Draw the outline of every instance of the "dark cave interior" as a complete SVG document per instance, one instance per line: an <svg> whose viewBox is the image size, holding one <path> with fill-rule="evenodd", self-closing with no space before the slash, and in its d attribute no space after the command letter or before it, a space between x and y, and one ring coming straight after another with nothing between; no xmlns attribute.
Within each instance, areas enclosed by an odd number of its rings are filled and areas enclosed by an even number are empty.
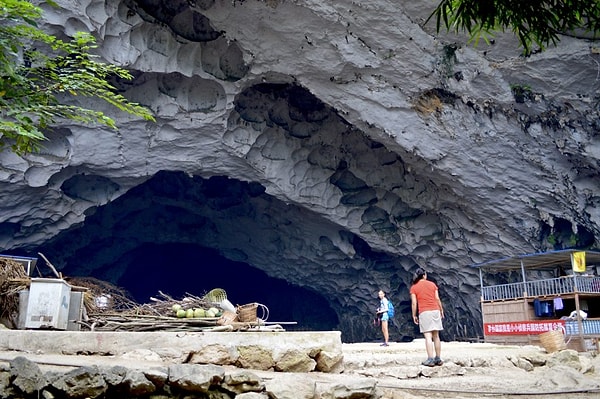
<svg viewBox="0 0 600 399"><path fill-rule="evenodd" d="M100 269L97 274L78 276L77 261L61 271L66 278L91 277L106 281L123 290L137 304L151 303L151 298L157 298L161 292L176 300L181 300L187 295L202 296L214 288L222 288L227 294L228 300L235 306L256 302L265 306L267 311L259 309L257 315L271 323L281 323L286 330L294 331L328 331L338 329L338 317L325 298L319 293L308 288L295 286L281 279L271 277L262 271L243 262L231 261L218 254L217 250L196 245L174 243L176 244L145 244L127 253L118 262L118 269L125 271L117 281L108 281ZM43 260L39 259L36 268L31 272L32 277L55 277ZM20 251L11 251L10 255L30 257Z"/></svg>
<svg viewBox="0 0 600 399"><path fill-rule="evenodd" d="M214 288L223 288L228 294L228 298L235 306L255 302L265 305L269 310L269 322L297 322L297 325L289 324L284 325L287 330L333 330L337 324L337 316L321 294L302 287L292 285L283 280L269 277L262 271L244 263L224 259L216 250L189 244L147 244L132 251L125 256L126 260L122 266L126 271L116 284L121 287L126 287L133 298L139 303L146 303L160 291L176 299L182 298L187 293L197 296L201 296Z"/></svg>
<svg viewBox="0 0 600 399"><path fill-rule="evenodd" d="M339 318L322 293L308 285L302 286L271 276L247 262L228 259L222 252L214 238L221 223L239 223L240 218L255 214L260 215L267 209L279 213L282 205L264 192L260 185L219 176L204 179L199 177L191 178L182 172L160 172L152 178L105 205L90 209L84 222L49 240L40 247L17 250L6 254L25 256L41 253L66 277L90 277L107 282L127 292L136 303L145 304L161 292L178 300L188 295L201 296L215 288L224 288L230 302L235 305L257 302L268 307L268 321L285 323L285 330L339 330ZM32 276L55 277L41 258ZM275 267L284 270L287 265L283 264ZM83 179L78 178L76 188Z"/></svg>

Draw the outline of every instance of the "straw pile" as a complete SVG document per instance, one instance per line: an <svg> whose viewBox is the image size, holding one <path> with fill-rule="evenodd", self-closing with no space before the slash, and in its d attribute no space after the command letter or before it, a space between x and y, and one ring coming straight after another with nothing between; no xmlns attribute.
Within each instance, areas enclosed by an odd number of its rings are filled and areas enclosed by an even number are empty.
<svg viewBox="0 0 600 399"><path fill-rule="evenodd" d="M81 322L83 328L97 331L234 331L262 324L266 319L258 320L255 311L249 319L240 318L241 308L235 309L227 299L224 289L216 288L200 296L196 296L188 293L181 299L174 298L160 291L156 297L151 297L149 303L139 304L135 302L127 291L112 284L92 277L67 277L63 279L71 286L71 290L83 292L84 313ZM19 292L29 288L32 279L26 274L22 264L12 259L0 257L0 321L10 328L17 328L19 316ZM201 310L215 309L215 313L204 316L178 316L174 306L187 310ZM227 302L229 306L222 307Z"/></svg>
<svg viewBox="0 0 600 399"><path fill-rule="evenodd" d="M0 257L0 321L4 323L7 327L12 328L16 327L18 321L19 303L19 292L25 289L29 286L30 278L28 277L22 264L12 259L8 258Z"/></svg>
<svg viewBox="0 0 600 399"><path fill-rule="evenodd" d="M120 312L135 308L139 306L131 297L127 291L108 282L91 277L74 277L65 279L69 284L76 289L84 289L84 304L87 314L94 314L110 312Z"/></svg>

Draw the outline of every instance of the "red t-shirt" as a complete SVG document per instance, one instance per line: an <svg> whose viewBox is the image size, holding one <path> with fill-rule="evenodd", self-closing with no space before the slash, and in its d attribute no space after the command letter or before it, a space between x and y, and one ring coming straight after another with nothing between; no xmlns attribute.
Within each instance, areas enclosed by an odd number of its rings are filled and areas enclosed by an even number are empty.
<svg viewBox="0 0 600 399"><path fill-rule="evenodd" d="M419 314L425 311L436 310L440 310L438 302L435 295L438 289L437 285L430 281L425 279L421 279L420 281L413 285L410 290L410 294L415 294L417 299L418 309Z"/></svg>

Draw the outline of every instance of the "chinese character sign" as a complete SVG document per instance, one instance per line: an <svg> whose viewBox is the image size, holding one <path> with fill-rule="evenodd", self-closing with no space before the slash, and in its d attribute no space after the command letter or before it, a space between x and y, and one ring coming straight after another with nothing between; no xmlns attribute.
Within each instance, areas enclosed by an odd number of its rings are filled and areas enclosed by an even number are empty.
<svg viewBox="0 0 600 399"><path fill-rule="evenodd" d="M545 332L557 330L565 327L565 320L546 320L544 321L522 321L512 322L490 323L484 323L484 335L517 335L540 334Z"/></svg>

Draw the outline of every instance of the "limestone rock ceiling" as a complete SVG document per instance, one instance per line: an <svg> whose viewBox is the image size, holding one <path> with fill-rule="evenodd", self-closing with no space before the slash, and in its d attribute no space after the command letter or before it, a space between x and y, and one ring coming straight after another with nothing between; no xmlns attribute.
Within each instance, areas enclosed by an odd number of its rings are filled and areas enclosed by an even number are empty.
<svg viewBox="0 0 600 399"><path fill-rule="evenodd" d="M54 130L41 153L20 158L5 151L0 154L0 249L30 255L42 251L67 275L92 275L125 286L141 301L159 290L182 293L224 286L236 302L266 301L278 320L298 320L300 328L341 329L345 342L379 338L370 320L379 288L388 291L397 308L392 340L419 335L410 321L408 293L412 273L419 265L428 268L447 304L446 339L479 334L479 277L468 265L501 256L574 246L595 246L599 228L597 55L592 43L565 38L559 47L523 59L509 37L502 44L468 48L461 37L434 34L418 24L435 3L426 1L420 6L383 0L369 3L294 1L115 1L62 4L63 9L47 9L48 29L62 35L86 28L96 35L103 58L130 68L136 79L118 83L127 97L151 108L158 118L155 124L116 114L104 104L91 104L117 118L119 132L65 124Z"/></svg>

